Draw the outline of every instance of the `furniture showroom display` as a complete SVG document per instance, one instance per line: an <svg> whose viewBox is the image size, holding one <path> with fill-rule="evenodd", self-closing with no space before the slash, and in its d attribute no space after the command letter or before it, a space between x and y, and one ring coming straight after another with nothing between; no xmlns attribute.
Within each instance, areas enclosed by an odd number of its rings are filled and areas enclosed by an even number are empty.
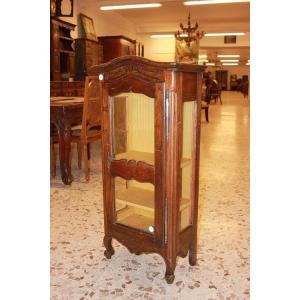
<svg viewBox="0 0 300 300"><path fill-rule="evenodd" d="M203 67L198 65L156 62L135 56L123 56L101 65L92 67L88 75L98 75L100 82L100 88L102 120L102 144L104 215L105 232L104 241L106 258L110 259L114 252L112 241L113 237L135 254L148 253L157 253L164 259L166 267L165 278L168 284L173 282L177 256L184 257L189 253L189 262L192 266L196 264L198 200L199 182L201 91Z"/></svg>

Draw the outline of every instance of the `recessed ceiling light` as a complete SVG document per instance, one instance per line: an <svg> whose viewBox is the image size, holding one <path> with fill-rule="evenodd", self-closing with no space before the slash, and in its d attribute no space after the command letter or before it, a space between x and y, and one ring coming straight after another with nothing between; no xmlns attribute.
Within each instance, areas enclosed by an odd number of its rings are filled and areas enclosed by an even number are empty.
<svg viewBox="0 0 300 300"><path fill-rule="evenodd" d="M227 66L236 66L239 64L237 63L222 63L222 65Z"/></svg>
<svg viewBox="0 0 300 300"><path fill-rule="evenodd" d="M207 55L206 54L202 54L198 56L199 59L203 58L206 59L207 57Z"/></svg>
<svg viewBox="0 0 300 300"><path fill-rule="evenodd" d="M240 57L240 55L232 54L234 55L217 55L217 57L221 58L234 57Z"/></svg>
<svg viewBox="0 0 300 300"><path fill-rule="evenodd" d="M100 7L100 10L118 10L129 9L146 8L153 8L160 7L163 5L160 3L145 3L143 4L133 4L121 5L103 6Z"/></svg>
<svg viewBox="0 0 300 300"><path fill-rule="evenodd" d="M221 58L220 62L239 62L239 60L237 59L230 59L222 60Z"/></svg>
<svg viewBox="0 0 300 300"><path fill-rule="evenodd" d="M209 36L207 37L216 36L242 36L246 34L243 32L228 32L226 33L205 33L204 36Z"/></svg>
<svg viewBox="0 0 300 300"><path fill-rule="evenodd" d="M186 1L185 0L184 5L203 5L216 4L233 3L250 2L250 0L209 0L207 1Z"/></svg>
<svg viewBox="0 0 300 300"><path fill-rule="evenodd" d="M215 63L206 63L207 66L215 66Z"/></svg>
<svg viewBox="0 0 300 300"><path fill-rule="evenodd" d="M249 62L244 65L250 65L250 62Z"/></svg>
<svg viewBox="0 0 300 300"><path fill-rule="evenodd" d="M208 60L206 59L199 59L199 62L208 62Z"/></svg>

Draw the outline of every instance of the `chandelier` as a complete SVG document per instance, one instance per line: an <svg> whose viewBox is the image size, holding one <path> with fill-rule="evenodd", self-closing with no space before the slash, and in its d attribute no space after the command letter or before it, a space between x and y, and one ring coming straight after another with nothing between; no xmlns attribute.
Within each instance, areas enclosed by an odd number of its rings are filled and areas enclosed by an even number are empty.
<svg viewBox="0 0 300 300"><path fill-rule="evenodd" d="M190 14L189 12L187 28L186 26L185 28L182 23L180 23L180 27L182 31L179 31L175 32L175 36L176 40L181 41L185 41L186 45L189 47L191 42L194 41L200 40L203 36L204 35L204 31L199 32L198 30L197 32L198 26L199 28L197 21L194 27L191 26L190 18Z"/></svg>

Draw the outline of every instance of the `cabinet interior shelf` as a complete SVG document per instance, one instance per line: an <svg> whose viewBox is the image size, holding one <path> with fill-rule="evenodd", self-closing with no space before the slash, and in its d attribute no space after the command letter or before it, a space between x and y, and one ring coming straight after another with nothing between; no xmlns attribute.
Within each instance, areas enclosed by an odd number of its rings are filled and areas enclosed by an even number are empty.
<svg viewBox="0 0 300 300"><path fill-rule="evenodd" d="M125 190L117 191L116 194L116 201L117 221L128 226L133 227L139 228L145 231L149 231L149 226L154 226L154 197L155 199L154 191L139 188L135 187L130 187ZM190 204L190 200L186 198L182 198L180 202L180 212L181 214L187 211Z"/></svg>
<svg viewBox="0 0 300 300"><path fill-rule="evenodd" d="M154 212L154 191L144 189L135 187L129 187L129 188L117 192L116 195L116 200L119 205L117 205L117 210L118 208L120 209L124 208L128 205L129 206L140 208L147 211ZM185 208L189 205L189 199L185 198L182 198L181 201L180 206L180 210L183 210Z"/></svg>
<svg viewBox="0 0 300 300"><path fill-rule="evenodd" d="M154 153L138 151L131 150L131 151L124 152L122 153L116 154L115 158L118 159L124 159L131 160L142 161L148 164L153 165L154 165ZM181 168L185 167L186 166L191 163L191 159L187 158L182 158L181 161Z"/></svg>
<svg viewBox="0 0 300 300"><path fill-rule="evenodd" d="M74 50L65 50L61 49L60 52L65 53L74 53Z"/></svg>
<svg viewBox="0 0 300 300"><path fill-rule="evenodd" d="M61 36L59 36L59 40L60 39L71 41L73 42L73 38L69 37Z"/></svg>

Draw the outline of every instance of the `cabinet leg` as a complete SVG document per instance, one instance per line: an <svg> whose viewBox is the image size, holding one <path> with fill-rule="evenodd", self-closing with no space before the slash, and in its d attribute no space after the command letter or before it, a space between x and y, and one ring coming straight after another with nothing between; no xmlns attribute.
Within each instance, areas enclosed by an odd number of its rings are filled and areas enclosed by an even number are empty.
<svg viewBox="0 0 300 300"><path fill-rule="evenodd" d="M169 260L165 259L166 266L165 279L168 284L172 284L175 278L174 272L176 267L176 257L175 259Z"/></svg>
<svg viewBox="0 0 300 300"><path fill-rule="evenodd" d="M104 237L104 238L103 242L106 249L104 252L104 256L108 259L112 258L111 257L115 252L112 246L112 238L110 238Z"/></svg>

